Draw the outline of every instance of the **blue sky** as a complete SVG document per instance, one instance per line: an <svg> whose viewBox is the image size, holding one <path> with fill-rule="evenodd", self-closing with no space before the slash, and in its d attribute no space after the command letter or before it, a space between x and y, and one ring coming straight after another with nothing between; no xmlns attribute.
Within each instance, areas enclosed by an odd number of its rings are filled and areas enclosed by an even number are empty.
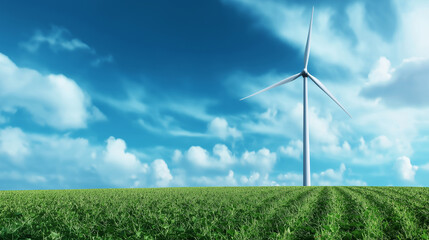
<svg viewBox="0 0 429 240"><path fill-rule="evenodd" d="M132 1L125 4L114 1L42 1L37 3L16 1L4 3L0 9L0 190L135 187L302 185L302 83L300 79L243 101L239 99L300 71L303 66L304 49L312 6L311 2L267 0L163 1ZM427 78L429 67L429 29L424 27L429 20L429 2L417 1L316 1L315 8L309 71L323 82L352 115L352 120L314 84L309 83L309 112L312 185L429 186L429 106Z"/></svg>

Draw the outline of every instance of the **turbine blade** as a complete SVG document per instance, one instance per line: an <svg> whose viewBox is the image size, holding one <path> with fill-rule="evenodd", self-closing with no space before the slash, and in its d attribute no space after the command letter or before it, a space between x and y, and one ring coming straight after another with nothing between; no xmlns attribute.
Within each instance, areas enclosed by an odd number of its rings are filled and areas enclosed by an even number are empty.
<svg viewBox="0 0 429 240"><path fill-rule="evenodd" d="M314 7L313 5L311 19L308 34L307 41L305 50L304 63L304 69L308 69L307 68L309 57L310 52L311 38L312 25L313 19Z"/></svg>
<svg viewBox="0 0 429 240"><path fill-rule="evenodd" d="M322 83L322 82L315 77L308 73L309 78L323 91L344 111L351 119L352 117L345 109L336 99Z"/></svg>
<svg viewBox="0 0 429 240"><path fill-rule="evenodd" d="M280 81L279 82L272 85L255 93L241 99L239 100L241 101L245 99L249 98L253 96L266 91L281 85L292 81L301 76L301 73L298 73Z"/></svg>

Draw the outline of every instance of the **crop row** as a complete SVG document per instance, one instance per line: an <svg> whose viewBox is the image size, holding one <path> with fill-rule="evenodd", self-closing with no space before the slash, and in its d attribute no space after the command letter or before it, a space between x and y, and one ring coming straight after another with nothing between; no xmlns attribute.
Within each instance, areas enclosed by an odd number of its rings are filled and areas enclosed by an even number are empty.
<svg viewBox="0 0 429 240"><path fill-rule="evenodd" d="M65 190L37 191L0 191L0 239L174 239L428 239L429 223L429 188L371 187L237 187L235 188L188 188Z"/></svg>

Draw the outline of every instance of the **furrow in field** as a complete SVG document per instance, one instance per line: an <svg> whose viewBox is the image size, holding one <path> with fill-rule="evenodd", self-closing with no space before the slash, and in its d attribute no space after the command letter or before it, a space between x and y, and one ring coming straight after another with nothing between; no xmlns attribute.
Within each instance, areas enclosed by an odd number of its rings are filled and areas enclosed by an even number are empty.
<svg viewBox="0 0 429 240"><path fill-rule="evenodd" d="M391 188L381 187L371 187L366 190L371 191L390 202L394 211L395 215L399 217L406 224L402 226L404 230L409 236L418 237L422 236L424 234L423 229L428 229L429 219L429 203L426 201L425 203L421 202L417 202L413 199L392 191Z"/></svg>
<svg viewBox="0 0 429 240"><path fill-rule="evenodd" d="M324 218L327 214L330 208L330 204L332 204L333 198L333 193L331 187L317 187L321 189L318 193L316 198L308 205L309 209L308 210L301 220L299 225L295 226L294 237L296 239L311 239L319 236L315 235L318 233L321 224Z"/></svg>
<svg viewBox="0 0 429 240"><path fill-rule="evenodd" d="M414 213L419 220L421 224L423 224L424 229L426 229L429 236L429 188L413 187L403 187L399 188L390 188L396 193L397 193L405 199L407 199L407 200L415 205L417 205L415 210L414 208Z"/></svg>
<svg viewBox="0 0 429 240"><path fill-rule="evenodd" d="M265 199L256 206L256 212L258 212L262 214L264 214L266 209L270 208L273 204L277 204L279 201L279 199L281 199L285 197L286 196L293 196L297 190L295 190L292 188L285 191L281 191L279 188L276 192L275 196L267 199Z"/></svg>
<svg viewBox="0 0 429 240"><path fill-rule="evenodd" d="M322 190L320 187L305 187L293 197L287 196L282 199L277 205L270 209L264 222L263 227L258 230L261 234L266 234L261 238L280 239L301 239L297 234L300 233L302 225L307 221L312 211L317 206L316 204Z"/></svg>
<svg viewBox="0 0 429 240"><path fill-rule="evenodd" d="M380 211L384 218L382 228L386 238L391 239L416 239L414 235L416 234L415 229L416 231L415 225L413 225L406 215L400 213L401 210L397 208L398 204L395 204L395 202L389 199L383 198L379 194L372 191L368 190L368 188L363 189L361 188L354 188L354 190L362 194L367 200L371 202L372 206L376 208Z"/></svg>
<svg viewBox="0 0 429 240"><path fill-rule="evenodd" d="M404 191L404 193L408 193L411 195L409 196L421 195L425 195L427 197L428 192L429 194L429 188L427 187L388 187L386 188L390 188L396 191Z"/></svg>
<svg viewBox="0 0 429 240"><path fill-rule="evenodd" d="M409 200L411 202L416 205L427 208L429 207L429 191L424 188L412 187L383 187L383 190L389 190L386 192L394 193L398 197Z"/></svg>
<svg viewBox="0 0 429 240"><path fill-rule="evenodd" d="M326 203L325 213L324 213L317 231L314 238L321 239L342 239L342 233L345 229L341 229L341 223L344 222L345 218L344 212L345 208L345 203L347 200L344 195L339 193L339 187L329 187L329 189L332 193L327 196Z"/></svg>
<svg viewBox="0 0 429 240"><path fill-rule="evenodd" d="M367 199L363 198L361 194L351 190L357 187L338 187L338 191L344 198L344 217L341 221L341 225L342 239L383 239L382 224L383 218L381 217L380 212L376 209L371 207L370 203Z"/></svg>
<svg viewBox="0 0 429 240"><path fill-rule="evenodd" d="M369 187L368 190L377 192L390 197L394 197L396 199L403 199L413 204L414 205L421 207L428 204L429 197L428 193L426 193L414 190L416 188L413 188L407 187L401 190L397 189L400 187Z"/></svg>
<svg viewBox="0 0 429 240"><path fill-rule="evenodd" d="M284 195L273 205L266 209L267 210L264 214L264 218L258 220L253 223L255 227L257 235L253 236L247 234L247 236L245 235L247 239L261 238L274 237L278 236L280 233L284 234L286 229L287 233L287 228L285 228L285 218L293 214L298 212L301 204L305 203L307 198L311 195L315 188L296 188L295 190L286 195Z"/></svg>

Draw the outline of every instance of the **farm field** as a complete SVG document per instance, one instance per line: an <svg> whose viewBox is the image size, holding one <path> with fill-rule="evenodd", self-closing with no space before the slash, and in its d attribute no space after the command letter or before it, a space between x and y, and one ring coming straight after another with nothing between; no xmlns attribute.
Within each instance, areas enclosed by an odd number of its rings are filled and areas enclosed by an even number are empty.
<svg viewBox="0 0 429 240"><path fill-rule="evenodd" d="M200 188L120 189L70 190L4 191L0 191L0 239L428 239L429 229L429 188L407 187L204 187Z"/></svg>

